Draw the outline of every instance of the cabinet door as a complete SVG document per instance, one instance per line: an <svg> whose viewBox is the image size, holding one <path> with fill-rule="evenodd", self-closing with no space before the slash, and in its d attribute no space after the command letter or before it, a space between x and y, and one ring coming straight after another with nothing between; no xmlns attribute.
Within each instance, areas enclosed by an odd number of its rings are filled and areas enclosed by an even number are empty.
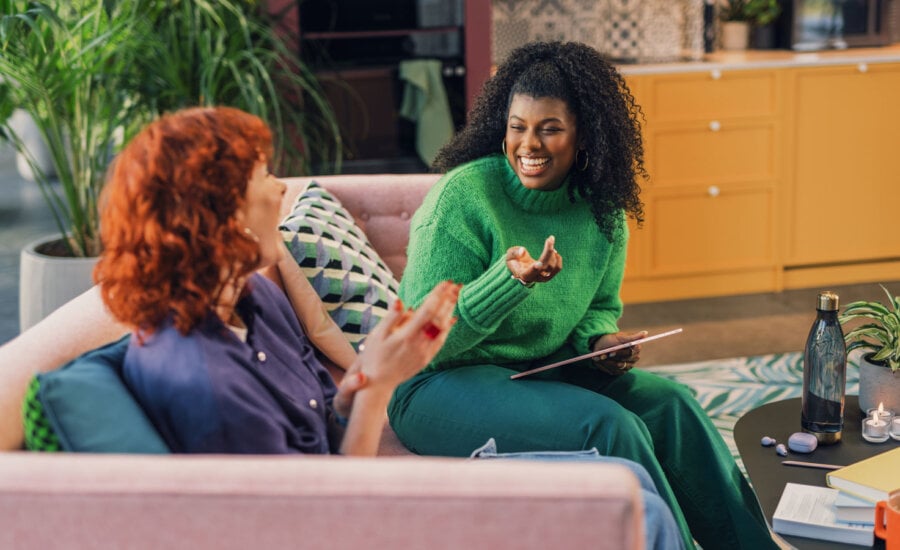
<svg viewBox="0 0 900 550"><path fill-rule="evenodd" d="M773 236L775 210L774 185L738 185L727 186L695 186L676 189L655 189L646 195L648 224L643 244L649 247L649 272L658 276L693 274L770 267L774 261Z"/></svg>
<svg viewBox="0 0 900 550"><path fill-rule="evenodd" d="M649 119L656 123L708 120L723 118L752 118L774 115L778 107L778 74L774 71L738 70L728 71L715 70L709 71L662 76L652 79L647 85L645 111Z"/></svg>
<svg viewBox="0 0 900 550"><path fill-rule="evenodd" d="M715 184L723 182L770 181L775 177L776 163L777 125L770 119L749 121L713 118L708 121L654 127L647 132L647 167L651 174L651 184L655 187L667 187L702 183Z"/></svg>
<svg viewBox="0 0 900 550"><path fill-rule="evenodd" d="M831 262L847 262L900 256L900 239L894 226L900 199L900 63L801 69L796 70L794 92L794 183L787 222L789 239L786 256L788 265L812 265Z"/></svg>

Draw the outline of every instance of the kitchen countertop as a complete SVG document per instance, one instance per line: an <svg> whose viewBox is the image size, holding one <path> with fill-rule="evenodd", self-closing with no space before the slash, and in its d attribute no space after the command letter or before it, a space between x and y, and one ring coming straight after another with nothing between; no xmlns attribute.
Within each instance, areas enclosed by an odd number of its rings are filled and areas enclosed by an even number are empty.
<svg viewBox="0 0 900 550"><path fill-rule="evenodd" d="M872 48L850 48L842 50L828 50L813 52L797 52L789 50L749 50L736 52L722 51L704 55L703 60L679 62L636 64L623 64L616 66L623 75L638 75L661 74L724 70L739 70L805 67L864 63L868 64L881 63L900 62L900 42L888 46Z"/></svg>

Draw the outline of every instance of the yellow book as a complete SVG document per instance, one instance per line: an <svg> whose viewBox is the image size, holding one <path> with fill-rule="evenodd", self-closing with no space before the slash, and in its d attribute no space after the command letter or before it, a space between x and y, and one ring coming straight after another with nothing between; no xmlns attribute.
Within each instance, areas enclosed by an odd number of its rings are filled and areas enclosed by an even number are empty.
<svg viewBox="0 0 900 550"><path fill-rule="evenodd" d="M874 503L881 500L886 500L889 492L900 488L900 447L898 447L833 471L826 474L826 482L828 486Z"/></svg>

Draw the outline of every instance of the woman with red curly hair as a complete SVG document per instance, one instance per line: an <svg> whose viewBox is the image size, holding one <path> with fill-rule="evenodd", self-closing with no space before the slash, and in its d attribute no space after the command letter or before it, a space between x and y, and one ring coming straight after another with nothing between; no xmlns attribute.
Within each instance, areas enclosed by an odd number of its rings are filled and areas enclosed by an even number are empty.
<svg viewBox="0 0 900 550"><path fill-rule="evenodd" d="M267 172L267 160L271 153L271 133L261 119L233 108L193 108L168 115L150 124L129 143L117 159L104 193L101 229L104 252L94 273L109 313L133 330L123 369L124 380L171 449L176 452L245 453L330 453L374 455L377 450L387 403L395 387L427 365L446 338L459 286L442 282L418 311L404 311L400 301L367 338L365 350L357 358L347 343L329 355L335 363L349 368L337 388L296 316L294 307L279 285L257 272L262 269L281 286L304 280L295 262L287 255L278 229L279 209L286 186Z"/></svg>

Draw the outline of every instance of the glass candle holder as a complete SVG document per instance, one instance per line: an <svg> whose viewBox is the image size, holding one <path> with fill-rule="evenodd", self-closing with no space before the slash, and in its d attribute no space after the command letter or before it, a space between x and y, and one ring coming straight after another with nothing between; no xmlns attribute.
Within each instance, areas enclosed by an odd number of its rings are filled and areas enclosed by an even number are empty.
<svg viewBox="0 0 900 550"><path fill-rule="evenodd" d="M890 437L896 440L900 441L900 417L894 417L892 420L890 430Z"/></svg>
<svg viewBox="0 0 900 550"><path fill-rule="evenodd" d="M867 410L867 416L869 419L873 418L873 413L876 413L879 419L886 422L890 425L895 415L892 409L886 409L880 404L878 408L871 408Z"/></svg>
<svg viewBox="0 0 900 550"><path fill-rule="evenodd" d="M862 436L866 441L874 443L881 443L887 441L890 436L889 433L893 426L893 417L886 421L876 411L862 420Z"/></svg>

